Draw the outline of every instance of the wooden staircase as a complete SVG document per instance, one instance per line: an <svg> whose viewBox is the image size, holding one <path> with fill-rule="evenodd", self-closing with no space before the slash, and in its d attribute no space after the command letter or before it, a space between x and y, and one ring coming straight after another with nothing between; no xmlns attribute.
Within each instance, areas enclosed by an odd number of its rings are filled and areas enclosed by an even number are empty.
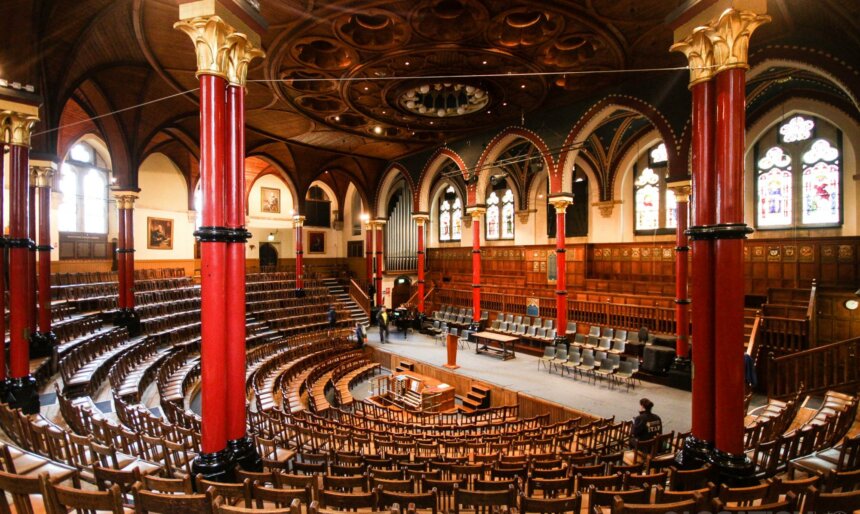
<svg viewBox="0 0 860 514"><path fill-rule="evenodd" d="M490 407L490 388L481 384L473 383L468 393L464 396L459 397L463 406L472 410L485 409Z"/></svg>
<svg viewBox="0 0 860 514"><path fill-rule="evenodd" d="M414 372L414 363L412 363L405 361L399 361L395 369L395 373L397 373L405 371L409 371Z"/></svg>

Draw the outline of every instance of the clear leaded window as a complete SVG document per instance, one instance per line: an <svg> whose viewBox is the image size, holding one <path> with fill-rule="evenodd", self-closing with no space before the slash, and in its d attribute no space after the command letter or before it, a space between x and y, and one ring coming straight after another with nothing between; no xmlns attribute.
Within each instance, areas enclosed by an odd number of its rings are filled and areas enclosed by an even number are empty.
<svg viewBox="0 0 860 514"><path fill-rule="evenodd" d="M756 226L760 228L783 228L795 226L818 227L837 226L842 222L841 187L841 145L842 133L837 127L817 117L805 115L796 115L772 128L757 141L754 147L754 157L756 197Z"/></svg>
<svg viewBox="0 0 860 514"><path fill-rule="evenodd" d="M58 210L58 228L60 232L80 232L106 234L108 230L108 202L109 170L105 169L104 164L90 144L81 142L72 147L60 170L59 189L63 198Z"/></svg>

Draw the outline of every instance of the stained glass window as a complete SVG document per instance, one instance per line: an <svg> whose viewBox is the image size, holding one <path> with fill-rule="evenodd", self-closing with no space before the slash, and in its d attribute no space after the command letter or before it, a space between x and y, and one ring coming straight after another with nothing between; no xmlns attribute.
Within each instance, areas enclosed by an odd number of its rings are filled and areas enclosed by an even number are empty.
<svg viewBox="0 0 860 514"><path fill-rule="evenodd" d="M509 188L505 193L502 199L503 206L502 211L502 239L514 239L514 228L515 224L514 219L514 207L513 202L514 198L512 192Z"/></svg>
<svg viewBox="0 0 860 514"><path fill-rule="evenodd" d="M644 169L637 179L636 183L635 207L636 205L636 230L651 230L659 228L660 199L659 188L660 179L651 167Z"/></svg>
<svg viewBox="0 0 860 514"><path fill-rule="evenodd" d="M449 186L440 198L439 209L439 242L460 241L462 236L462 203L453 186Z"/></svg>
<svg viewBox="0 0 860 514"><path fill-rule="evenodd" d="M666 200L666 228L677 228L677 203L675 193L672 189L667 189L665 194Z"/></svg>
<svg viewBox="0 0 860 514"><path fill-rule="evenodd" d="M759 226L783 226L792 224L792 185L791 158L783 152L782 148L775 146L768 150L763 158L758 161L757 165L759 173L758 178L758 198L757 213Z"/></svg>
<svg viewBox="0 0 860 514"><path fill-rule="evenodd" d="M651 151L650 154L652 164L666 163L668 160L667 150L665 144L661 143Z"/></svg>
<svg viewBox="0 0 860 514"><path fill-rule="evenodd" d="M825 120L812 116L793 116L786 121L774 126L761 137L754 145L756 181L756 225L761 228L786 228L794 226L833 226L841 223L842 204L841 189L841 131Z"/></svg>
<svg viewBox="0 0 860 514"><path fill-rule="evenodd" d="M486 240L496 240L500 238L500 215L499 198L495 191L492 191L487 200L486 225Z"/></svg>

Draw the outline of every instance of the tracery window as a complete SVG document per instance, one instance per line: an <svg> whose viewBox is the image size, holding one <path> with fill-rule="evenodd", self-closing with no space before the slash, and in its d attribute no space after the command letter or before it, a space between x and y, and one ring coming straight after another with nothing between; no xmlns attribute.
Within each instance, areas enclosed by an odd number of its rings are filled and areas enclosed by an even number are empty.
<svg viewBox="0 0 860 514"><path fill-rule="evenodd" d="M760 228L784 228L793 226L818 227L830 227L840 225L842 221L841 168L841 130L826 121L809 115L796 115L770 129L754 145L754 164L756 176L756 226Z"/></svg>
<svg viewBox="0 0 860 514"><path fill-rule="evenodd" d="M635 231L669 231L677 227L677 203L674 192L666 187L666 180L668 173L668 157L665 145L661 143L646 151L634 166L634 199Z"/></svg>
<svg viewBox="0 0 860 514"><path fill-rule="evenodd" d="M108 233L108 202L109 170L90 144L79 142L72 147L60 170L59 190L64 196L58 210L58 227L60 232L81 232L103 234Z"/></svg>
<svg viewBox="0 0 860 514"><path fill-rule="evenodd" d="M492 190L487 199L486 228L486 240L514 239L514 198L512 190L503 185L500 188Z"/></svg>
<svg viewBox="0 0 860 514"><path fill-rule="evenodd" d="M440 199L439 210L439 242L445 242L460 241L462 237L462 203L453 186L449 186Z"/></svg>

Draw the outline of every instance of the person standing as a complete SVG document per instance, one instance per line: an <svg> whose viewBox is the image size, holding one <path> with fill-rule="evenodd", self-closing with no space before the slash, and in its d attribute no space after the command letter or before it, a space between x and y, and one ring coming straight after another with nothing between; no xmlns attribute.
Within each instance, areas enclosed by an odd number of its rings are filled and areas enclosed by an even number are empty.
<svg viewBox="0 0 860 514"><path fill-rule="evenodd" d="M386 343L388 338L389 330L388 323L389 325L389 317L385 306L381 307L377 316L377 323L379 328L380 340L381 343Z"/></svg>
<svg viewBox="0 0 860 514"><path fill-rule="evenodd" d="M327 314L328 318L329 330L329 334L330 336L335 329L337 324L337 313L334 305L331 305Z"/></svg>
<svg viewBox="0 0 860 514"><path fill-rule="evenodd" d="M662 423L661 418L652 412L654 404L648 398L642 398L640 401L639 415L634 419L631 433L633 440L650 440L662 433Z"/></svg>
<svg viewBox="0 0 860 514"><path fill-rule="evenodd" d="M356 338L357 344L358 349L362 349L364 347L366 340L366 336L362 322L356 322L354 333Z"/></svg>

